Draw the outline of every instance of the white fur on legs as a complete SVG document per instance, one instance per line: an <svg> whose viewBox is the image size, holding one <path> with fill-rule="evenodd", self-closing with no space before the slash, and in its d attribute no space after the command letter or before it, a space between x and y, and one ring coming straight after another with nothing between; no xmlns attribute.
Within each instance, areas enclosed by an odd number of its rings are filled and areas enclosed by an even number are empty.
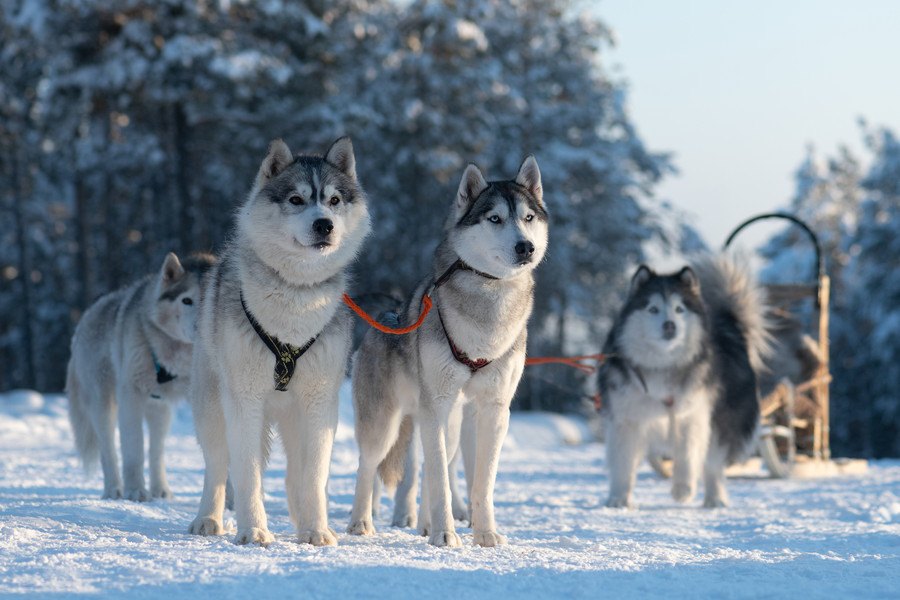
<svg viewBox="0 0 900 600"><path fill-rule="evenodd" d="M300 543L309 543L316 546L337 545L337 536L328 526L327 486L333 443L338 417L338 406L337 389L316 398L304 399L300 403L297 416L301 429L301 476L298 481L302 483L299 496L298 527L298 539Z"/></svg>
<svg viewBox="0 0 900 600"><path fill-rule="evenodd" d="M149 402L145 407L145 417L148 423L149 439L150 492L152 498L172 499L173 495L168 485L165 471L164 448L165 437L169 430L172 417L171 405L167 402Z"/></svg>
<svg viewBox="0 0 900 600"><path fill-rule="evenodd" d="M357 431L357 439L360 453L353 507L351 513L351 517L347 532L354 535L371 535L375 533L373 521L373 510L378 466L387 455L397 437L401 419L401 415L397 414L386 422L386 431L378 431L376 436L364 429Z"/></svg>
<svg viewBox="0 0 900 600"><path fill-rule="evenodd" d="M471 492L473 485L473 479L475 471L475 462L477 454L476 447L475 404L470 402L464 407L463 414L463 421L460 438L460 449L459 453L462 455L468 500L466 504L466 517L471 527L472 518L471 497Z"/></svg>
<svg viewBox="0 0 900 600"><path fill-rule="evenodd" d="M476 439L475 473L472 479L471 501L472 509L472 523L475 544L487 547L492 547L506 543L506 538L498 533L495 521L493 495L501 448L508 429L509 417L508 401L483 402L477 406L475 415Z"/></svg>
<svg viewBox="0 0 900 600"><path fill-rule="evenodd" d="M704 410L697 410L692 413L676 421L674 429L673 452L673 470L672 497L677 501L683 503L689 502L695 497L698 483L708 448L710 433L709 413Z"/></svg>
<svg viewBox="0 0 900 600"><path fill-rule="evenodd" d="M450 491L447 476L447 435L449 416L441 413L433 407L422 407L420 424L422 441L424 452L424 475L423 486L427 488L428 505L423 504L423 510L428 509L430 522L426 525L430 543L435 546L450 547L461 547L461 540L456 532L450 505Z"/></svg>
<svg viewBox="0 0 900 600"><path fill-rule="evenodd" d="M266 514L264 509L261 486L262 466L262 437L264 433L264 416L260 399L243 398L239 401L226 397L223 402L225 417L232 479L235 492L235 507L237 526L237 534L234 540L234 544L255 544L266 546L274 541L274 536L268 531Z"/></svg>
<svg viewBox="0 0 900 600"><path fill-rule="evenodd" d="M466 521L469 516L467 507L462 494L459 488L458 471L462 449L461 443L456 452L450 461L448 467L448 476L451 493L451 508L453 516L456 521Z"/></svg>
<svg viewBox="0 0 900 600"><path fill-rule="evenodd" d="M103 499L122 499L123 491L121 476L119 470L118 456L115 446L115 432L117 416L117 405L113 398L104 396L103 400L105 410L95 410L89 411L91 423L97 436L102 470L104 477L104 486ZM92 393L89 387L86 393Z"/></svg>
<svg viewBox="0 0 900 600"><path fill-rule="evenodd" d="M228 477L228 453L226 427L223 413L216 387L211 386L208 378L203 379L193 375L192 406L195 428L204 455L205 467L203 490L198 515L189 528L190 533L198 535L220 535L224 533L223 514L226 497L226 487L230 481ZM200 373L195 367L193 373Z"/></svg>
<svg viewBox="0 0 900 600"><path fill-rule="evenodd" d="M398 485L394 495L394 506L392 520L392 526L406 528L416 528L418 519L417 518L416 496L418 491L418 475L420 466L418 459L417 446L414 430L412 442L408 446L404 467L404 473Z"/></svg>
<svg viewBox="0 0 900 600"><path fill-rule="evenodd" d="M124 486L123 494L125 499L141 502L149 500L150 496L145 486L144 471L143 402L139 399L140 393L126 384L119 387L117 391L120 438L122 451L122 466Z"/></svg>
<svg viewBox="0 0 900 600"><path fill-rule="evenodd" d="M714 441L711 441L704 466L704 507L709 508L727 507L728 503L728 495L725 486L725 473L727 454L727 449Z"/></svg>
<svg viewBox="0 0 900 600"><path fill-rule="evenodd" d="M606 457L609 474L609 496L605 506L615 508L632 507L632 494L635 482L637 467L645 452L645 431L636 423L625 420L613 420L608 423L606 439Z"/></svg>
<svg viewBox="0 0 900 600"><path fill-rule="evenodd" d="M380 502L382 491L382 484L380 478L376 477L373 483L372 500L372 517L373 521L379 517L380 509Z"/></svg>

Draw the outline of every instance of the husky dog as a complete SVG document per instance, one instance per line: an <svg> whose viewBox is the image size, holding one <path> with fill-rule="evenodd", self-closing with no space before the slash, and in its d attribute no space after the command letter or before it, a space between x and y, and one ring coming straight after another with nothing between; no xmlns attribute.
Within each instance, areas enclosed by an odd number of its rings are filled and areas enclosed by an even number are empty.
<svg viewBox="0 0 900 600"><path fill-rule="evenodd" d="M599 373L599 384L603 399L610 487L607 507L630 507L638 463L648 454L666 453L674 458L672 497L682 503L693 499L702 470L704 480L706 508L726 506L725 467L741 458L754 441L759 418L758 387L757 380L768 345L763 294L750 275L747 267L725 257L705 257L673 274L661 275L642 265L633 277L627 301L608 337L604 350L610 357Z"/></svg>
<svg viewBox="0 0 900 600"><path fill-rule="evenodd" d="M470 164L465 171L445 226L444 238L435 252L432 274L418 286L406 304L398 320L407 324L415 321L422 308L421 299L429 291L435 305L421 327L407 336L390 336L371 330L365 337L355 359L352 372L356 438L361 451L349 533L373 534L372 507L376 470L389 488L399 483L405 469L408 475L397 491L394 524L415 524L415 473L417 466L411 437L418 421L424 453L424 479L419 529L433 545L456 547L461 543L454 527L447 462L457 452L464 404L468 403L466 425L472 427L473 448L465 454L472 459L470 498L475 543L486 547L505 543L505 538L497 532L494 516L493 493L501 445L507 432L510 402L523 371L526 345L526 324L532 310L535 266L541 262L547 247L548 227L538 164L531 155L523 161L515 180L487 182L477 167Z"/></svg>
<svg viewBox="0 0 900 600"><path fill-rule="evenodd" d="M204 254L194 254L181 263L174 253L168 253L158 274L143 278L130 286L103 296L84 313L73 335L66 385L69 401L69 416L78 452L87 467L94 466L99 456L104 476L104 498L125 498L135 501L172 497L165 475L164 456L164 439L171 421L171 402L187 396L201 276L214 264L214 257ZM149 428L150 491L145 488L143 420ZM115 447L115 432L117 416L122 449L123 469L120 478Z"/></svg>
<svg viewBox="0 0 900 600"><path fill-rule="evenodd" d="M237 524L235 543L267 545L275 539L269 531L260 487L272 426L277 427L287 458L286 486L289 511L300 541L318 545L336 545L336 538L327 521L327 478L338 414L338 390L345 373L351 338L351 314L341 308L341 297L347 286L346 267L355 257L370 229L367 199L357 179L353 149L349 137L336 140L324 156L293 155L282 140L272 142L247 199L237 213L235 231L218 264L205 280L197 338L193 357L191 398L196 428L206 464L203 494L198 514L189 532L202 535L223 534L222 519L229 462Z"/></svg>

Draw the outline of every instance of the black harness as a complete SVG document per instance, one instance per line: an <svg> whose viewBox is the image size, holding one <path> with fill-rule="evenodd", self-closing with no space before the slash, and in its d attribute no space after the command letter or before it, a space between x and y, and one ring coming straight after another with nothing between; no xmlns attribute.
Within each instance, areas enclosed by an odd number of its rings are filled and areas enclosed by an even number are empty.
<svg viewBox="0 0 900 600"><path fill-rule="evenodd" d="M275 389L279 391L286 391L296 368L296 363L318 338L318 334L312 338L304 345L299 347L284 343L266 332L250 312L241 293L241 305L250 324L259 337L275 357L274 376Z"/></svg>
<svg viewBox="0 0 900 600"><path fill-rule="evenodd" d="M457 346L450 336L445 325L440 311L440 307L437 307L438 317L452 354L457 361L469 368L470 372L473 374L493 362L484 358L472 359L463 351ZM431 296L433 291L448 281L456 271L467 271L472 272L482 277L492 280L498 280L499 278L489 274L476 270L470 266L461 259L457 259L432 285L429 290L427 295Z"/></svg>
<svg viewBox="0 0 900 600"><path fill-rule="evenodd" d="M151 355L154 365L157 383L161 385L169 382L177 378L177 375L171 373L159 362L154 352L151 349Z"/></svg>

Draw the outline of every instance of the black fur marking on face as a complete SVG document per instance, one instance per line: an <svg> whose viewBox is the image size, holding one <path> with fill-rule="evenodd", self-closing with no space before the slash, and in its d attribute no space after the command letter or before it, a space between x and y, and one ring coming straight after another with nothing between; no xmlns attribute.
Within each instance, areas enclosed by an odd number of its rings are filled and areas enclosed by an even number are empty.
<svg viewBox="0 0 900 600"><path fill-rule="evenodd" d="M536 219L545 222L549 219L545 209L527 189L513 181L496 181L488 183L488 187L483 190L471 204L469 209L457 223L456 227L467 227L477 225L501 200L506 202L511 216L516 214L517 200L521 199L534 214Z"/></svg>
<svg viewBox="0 0 900 600"><path fill-rule="evenodd" d="M182 277L176 284L167 289L159 296L158 301L163 301L174 302L182 294L188 290L189 286L188 277Z"/></svg>
<svg viewBox="0 0 900 600"><path fill-rule="evenodd" d="M696 314L704 316L706 312L702 299L696 289L685 283L678 273L664 275L652 274L647 280L639 286L629 298L624 309L624 313L645 309L648 305L652 296L657 294L665 298L677 293L682 297L685 308Z"/></svg>
<svg viewBox="0 0 900 600"><path fill-rule="evenodd" d="M293 163L275 178L269 181L260 192L269 200L277 204L286 203L291 196L295 195L298 182L303 182L309 185L311 189L311 197L304 200L304 204L309 204L321 202L328 202L330 198L324 198L324 188L330 184L338 191L342 202L351 203L357 200L361 194L357 182L329 163L322 156L300 155L295 158ZM318 176L320 187L314 186L316 172Z"/></svg>

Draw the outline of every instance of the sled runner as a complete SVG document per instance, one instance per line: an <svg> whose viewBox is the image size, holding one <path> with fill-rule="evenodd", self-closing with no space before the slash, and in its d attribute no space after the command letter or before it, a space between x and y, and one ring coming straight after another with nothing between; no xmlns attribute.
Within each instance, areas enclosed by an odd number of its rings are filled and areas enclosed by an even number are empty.
<svg viewBox="0 0 900 600"><path fill-rule="evenodd" d="M770 374L761 380L761 429L758 445L760 455L772 477L814 477L863 472L867 467L866 461L845 459L832 460L829 441L830 434L829 389L831 378L829 367L829 336L830 279L826 272L821 246L817 236L808 225L793 215L782 213L768 213L755 216L738 225L727 238L723 248L728 248L739 233L750 225L764 220L777 219L787 220L805 233L816 251L814 282L767 285L768 299L773 309L773 334L776 347ZM804 324L798 309L811 300L814 306L806 314L812 316L812 323ZM815 338L803 333L804 326L816 331Z"/></svg>

